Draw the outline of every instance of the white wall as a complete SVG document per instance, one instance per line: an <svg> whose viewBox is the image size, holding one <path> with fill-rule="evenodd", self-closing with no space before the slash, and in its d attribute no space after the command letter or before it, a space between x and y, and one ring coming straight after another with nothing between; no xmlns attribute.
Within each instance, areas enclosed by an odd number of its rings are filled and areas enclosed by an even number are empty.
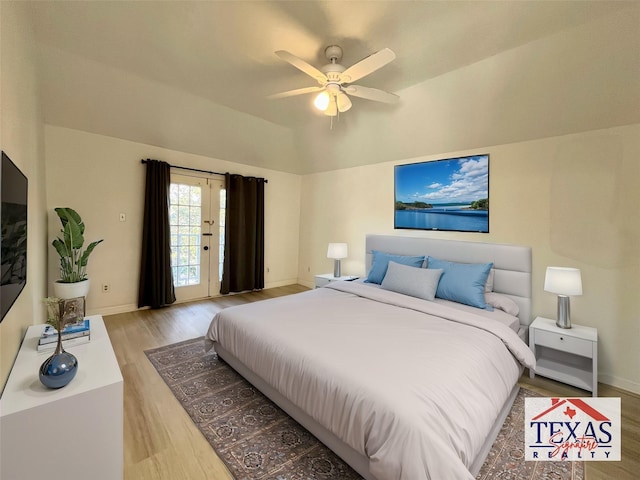
<svg viewBox="0 0 640 480"><path fill-rule="evenodd" d="M555 318L556 296L543 292L544 270L550 265L579 267L582 271L584 296L572 298L572 317L574 322L599 328L600 380L640 393L640 298L637 293L640 289L640 221L637 211L640 200L640 161L640 124L628 126L514 144L484 147L477 150L452 152L304 176L302 184L299 275L302 283L311 286L314 274L332 272L332 261L325 257L328 242L340 241L349 243L349 258L342 261L344 274L364 275L364 238L367 233L408 235L527 245L533 248L533 314ZM394 165L465 155L475 153L490 153L490 234L393 230L394 185Z"/></svg>
<svg viewBox="0 0 640 480"><path fill-rule="evenodd" d="M240 163L281 170L296 164L291 130L259 118L214 103L210 100L102 63L86 59L50 46L40 45L40 60L42 69L41 92L44 112L48 112L44 122L71 128L215 158L228 158Z"/></svg>
<svg viewBox="0 0 640 480"><path fill-rule="evenodd" d="M53 208L66 206L76 209L86 225L85 242L101 239L105 240L93 251L88 264L88 273L92 283L87 302L88 312L105 314L135 310L137 306L144 196L145 167L141 163L142 158L152 158L165 161L171 164L214 171L266 177L268 181L265 190L265 268L270 269L265 275L266 288L297 282L297 275L300 187L301 178L296 175L224 161L56 126L46 125L45 130L47 169L47 209L49 217L49 242L55 237L61 226ZM50 256L48 281L50 286L58 277L58 258L53 249L49 247ZM111 284L111 293L102 293L99 287L105 283ZM119 212L126 213L126 222L119 222Z"/></svg>
<svg viewBox="0 0 640 480"><path fill-rule="evenodd" d="M42 301L46 293L46 224L43 137L43 126L38 98L35 46L31 29L24 12L25 4L0 2L0 51L0 144L2 149L28 178L27 283L21 294L0 324L0 391L6 381L28 325L44 322L44 307Z"/></svg>

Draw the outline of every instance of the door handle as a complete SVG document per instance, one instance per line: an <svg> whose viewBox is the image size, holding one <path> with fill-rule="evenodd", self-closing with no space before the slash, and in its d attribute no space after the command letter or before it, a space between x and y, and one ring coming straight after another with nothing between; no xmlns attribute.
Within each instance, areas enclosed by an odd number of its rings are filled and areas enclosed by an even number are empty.
<svg viewBox="0 0 640 480"><path fill-rule="evenodd" d="M205 245L204 247L203 247L206 252L209 248L210 247Z"/></svg>
<svg viewBox="0 0 640 480"><path fill-rule="evenodd" d="M213 233L202 233L203 236L213 236Z"/></svg>

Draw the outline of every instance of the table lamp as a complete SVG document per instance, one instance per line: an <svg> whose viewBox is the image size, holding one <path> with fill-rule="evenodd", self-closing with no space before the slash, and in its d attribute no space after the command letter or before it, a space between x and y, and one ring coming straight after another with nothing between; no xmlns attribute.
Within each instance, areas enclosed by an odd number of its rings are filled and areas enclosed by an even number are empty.
<svg viewBox="0 0 640 480"><path fill-rule="evenodd" d="M341 267L340 260L347 257L348 248L346 243L329 243L328 248L327 254L327 258L334 259L334 277L341 277Z"/></svg>
<svg viewBox="0 0 640 480"><path fill-rule="evenodd" d="M580 269L564 267L556 267L552 266L547 268L545 278L544 290L551 293L556 293L558 296L556 325L560 328L571 329L570 310L570 300L569 296L575 296L582 295L582 287L581 274Z"/></svg>

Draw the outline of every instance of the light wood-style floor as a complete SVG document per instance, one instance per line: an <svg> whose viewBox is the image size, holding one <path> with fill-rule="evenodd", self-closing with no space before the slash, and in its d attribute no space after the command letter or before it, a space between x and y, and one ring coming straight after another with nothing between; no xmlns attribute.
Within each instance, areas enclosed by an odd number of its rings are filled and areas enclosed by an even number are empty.
<svg viewBox="0 0 640 480"><path fill-rule="evenodd" d="M124 379L124 480L232 480L231 475L193 423L145 356L143 351L204 335L212 317L220 310L229 306L295 293L306 290L303 286L293 285L263 291L198 301L157 310L147 310L108 316L104 318ZM587 480L613 479L620 480L640 478L640 397L600 383L598 395L622 397L622 462L586 462ZM586 392L540 377L530 380L526 373L521 380L521 385L549 396L589 396Z"/></svg>

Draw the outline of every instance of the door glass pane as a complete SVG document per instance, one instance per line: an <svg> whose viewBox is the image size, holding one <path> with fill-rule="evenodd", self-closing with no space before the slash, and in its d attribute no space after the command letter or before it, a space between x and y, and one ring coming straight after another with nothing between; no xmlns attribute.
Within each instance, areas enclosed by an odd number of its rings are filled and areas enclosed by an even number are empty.
<svg viewBox="0 0 640 480"><path fill-rule="evenodd" d="M219 206L220 204L219 217L219 280L222 281L224 258L225 236L225 228L226 206L226 189L222 188L220 191Z"/></svg>
<svg viewBox="0 0 640 480"><path fill-rule="evenodd" d="M202 229L202 187L195 185L191 185L172 183L170 189L170 216L171 239L171 262L175 287L200 284L200 249Z"/></svg>

